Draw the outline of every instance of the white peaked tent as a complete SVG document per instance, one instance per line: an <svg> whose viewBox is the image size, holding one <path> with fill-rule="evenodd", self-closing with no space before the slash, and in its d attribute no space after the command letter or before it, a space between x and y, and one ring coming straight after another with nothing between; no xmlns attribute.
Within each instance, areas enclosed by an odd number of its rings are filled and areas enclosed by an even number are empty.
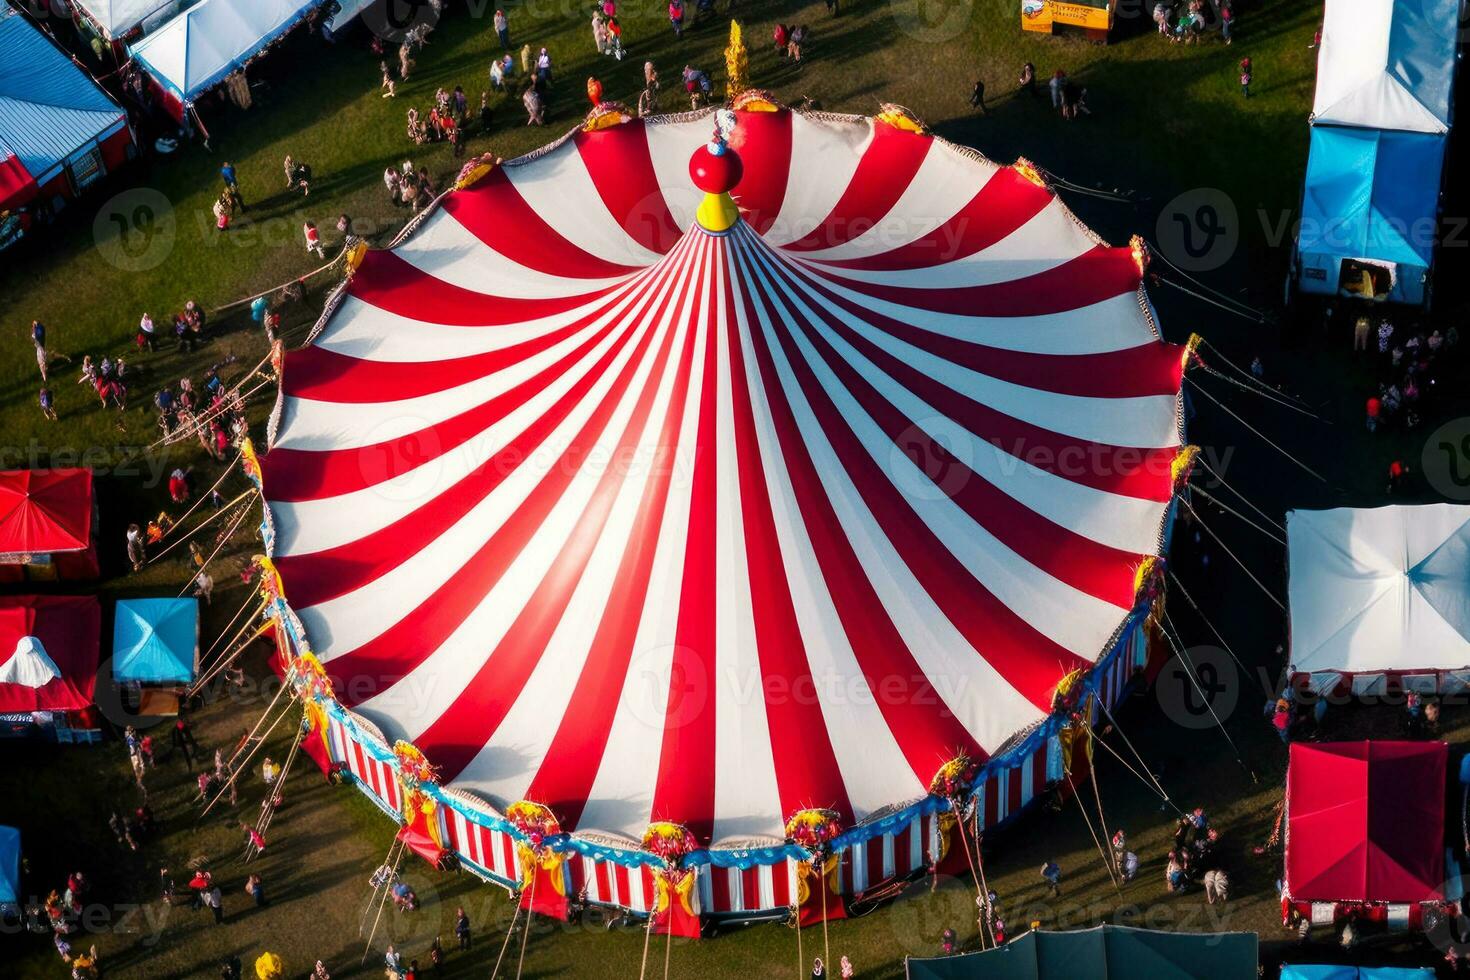
<svg viewBox="0 0 1470 980"><path fill-rule="evenodd" d="M73 0L76 5L103 33L108 40L120 40L134 30L157 17L181 6L180 0Z"/></svg>
<svg viewBox="0 0 1470 980"><path fill-rule="evenodd" d="M1436 504L1432 505L1288 512L1287 519L1290 574L1291 673L1296 677L1309 674L1313 688L1324 690L1347 677L1358 692L1374 689L1389 677L1401 678L1406 686L1427 690L1465 686L1470 680L1470 506Z"/></svg>
<svg viewBox="0 0 1470 980"><path fill-rule="evenodd" d="M218 84L305 17L317 4L318 0L204 0L129 48L135 60L151 75L174 105L170 106L177 118L182 118L182 109L204 92Z"/></svg>
<svg viewBox="0 0 1470 980"><path fill-rule="evenodd" d="M1435 133L1447 133L1451 119L1451 100L1460 12L1464 0L1327 0L1312 117L1313 123Z"/></svg>

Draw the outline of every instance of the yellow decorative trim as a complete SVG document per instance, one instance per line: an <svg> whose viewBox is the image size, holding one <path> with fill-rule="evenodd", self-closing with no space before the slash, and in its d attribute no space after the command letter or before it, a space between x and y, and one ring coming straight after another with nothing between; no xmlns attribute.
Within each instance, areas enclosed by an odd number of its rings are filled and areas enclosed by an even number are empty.
<svg viewBox="0 0 1470 980"><path fill-rule="evenodd" d="M708 231L718 233L728 231L739 219L739 210L728 192L720 194L706 194L697 209L696 219L700 226Z"/></svg>
<svg viewBox="0 0 1470 980"><path fill-rule="evenodd" d="M1192 333L1185 346L1181 361L1182 367L1186 370L1199 361L1199 349L1205 339L1197 333Z"/></svg>
<svg viewBox="0 0 1470 980"><path fill-rule="evenodd" d="M758 112L776 112L785 107L767 92L757 89L744 89L738 96L733 99L731 107L737 111Z"/></svg>
<svg viewBox="0 0 1470 980"><path fill-rule="evenodd" d="M880 111L877 120L900 130L922 135L929 135L929 128L919 117L906 107L890 103L885 103L880 106Z"/></svg>
<svg viewBox="0 0 1470 980"><path fill-rule="evenodd" d="M1039 188L1050 190L1047 184L1037 167L1029 160L1023 157L1017 159L1012 168L1021 176Z"/></svg>
<svg viewBox="0 0 1470 980"><path fill-rule="evenodd" d="M1144 274L1151 260L1149 249L1145 240L1140 235L1134 235L1130 240L1130 254L1140 276Z"/></svg>
<svg viewBox="0 0 1470 980"><path fill-rule="evenodd" d="M811 897L810 886L807 880L817 873L814 867L815 862L797 862L797 907L805 905ZM840 883L838 874L840 867L840 854L834 853L825 860L821 873L831 894L840 894Z"/></svg>
<svg viewBox="0 0 1470 980"><path fill-rule="evenodd" d="M656 894L655 913L664 913L670 908L671 892L678 895L681 906L686 915L694 916L693 900L694 890L697 880L697 873L691 869L679 871L663 870L655 873Z"/></svg>
<svg viewBox="0 0 1470 980"><path fill-rule="evenodd" d="M357 239L348 248L345 253L346 271L347 276L351 277L358 270L368 251L368 245L365 240Z"/></svg>
<svg viewBox="0 0 1470 980"><path fill-rule="evenodd" d="M1177 486L1187 480L1200 452L1199 447L1194 445L1185 445L1176 455L1171 464L1171 476L1173 483Z"/></svg>
<svg viewBox="0 0 1470 980"><path fill-rule="evenodd" d="M497 157L488 153L468 163L461 169L454 186L456 190L466 190L476 185L491 173L502 161Z"/></svg>
<svg viewBox="0 0 1470 980"><path fill-rule="evenodd" d="M1134 582L1135 595L1141 595L1161 570L1161 560L1155 556L1146 556L1135 571Z"/></svg>
<svg viewBox="0 0 1470 980"><path fill-rule="evenodd" d="M728 45L725 51L725 57L727 73L727 99L732 101L747 88L748 62L748 54L740 23L731 19Z"/></svg>
<svg viewBox="0 0 1470 980"><path fill-rule="evenodd" d="M591 132L609 129L632 121L634 117L621 103L604 101L589 111L582 126L582 131Z"/></svg>

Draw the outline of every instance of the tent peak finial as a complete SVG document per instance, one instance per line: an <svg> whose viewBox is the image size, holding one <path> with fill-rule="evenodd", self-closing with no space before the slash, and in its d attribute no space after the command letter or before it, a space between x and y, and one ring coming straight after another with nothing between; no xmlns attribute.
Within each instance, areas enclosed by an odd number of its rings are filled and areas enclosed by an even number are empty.
<svg viewBox="0 0 1470 980"><path fill-rule="evenodd" d="M726 232L739 220L739 211L729 193L743 178L743 165L739 156L728 144L736 122L734 113L724 108L716 113L714 137L709 143L695 150L689 161L689 171L692 183L706 194L697 211L696 218L700 226L709 232Z"/></svg>

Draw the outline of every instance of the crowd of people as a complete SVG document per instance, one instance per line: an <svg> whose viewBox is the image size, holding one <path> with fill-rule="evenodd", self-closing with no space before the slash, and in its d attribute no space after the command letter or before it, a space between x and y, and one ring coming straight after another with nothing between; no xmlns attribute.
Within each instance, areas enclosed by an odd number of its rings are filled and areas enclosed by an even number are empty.
<svg viewBox="0 0 1470 980"><path fill-rule="evenodd" d="M1152 16L1160 35L1174 43L1197 44L1210 32L1218 32L1223 43L1230 44L1236 23L1236 14L1232 0L1157 0L1152 9Z"/></svg>

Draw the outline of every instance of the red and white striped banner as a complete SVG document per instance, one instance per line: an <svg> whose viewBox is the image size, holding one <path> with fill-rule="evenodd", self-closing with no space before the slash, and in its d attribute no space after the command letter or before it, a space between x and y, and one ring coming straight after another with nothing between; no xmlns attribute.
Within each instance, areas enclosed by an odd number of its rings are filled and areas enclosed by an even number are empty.
<svg viewBox="0 0 1470 980"><path fill-rule="evenodd" d="M754 913L790 907L796 893L794 865L788 861L777 865L759 865L746 869L708 866L700 870L699 887L702 907L712 914Z"/></svg>
<svg viewBox="0 0 1470 980"><path fill-rule="evenodd" d="M445 805L440 807L444 817L445 844L462 859L508 882L519 882L520 875L514 842L510 834L476 823L451 806Z"/></svg>
<svg viewBox="0 0 1470 980"><path fill-rule="evenodd" d="M631 868L609 861L582 856L572 858L574 882L584 888L587 901L591 903L614 906L642 913L650 911L657 896L653 869L647 866Z"/></svg>
<svg viewBox="0 0 1470 980"><path fill-rule="evenodd" d="M356 777L360 785L386 809L394 813L401 812L400 792L392 762L375 758L361 743L351 737L342 721L334 716L329 716L329 735L335 761L345 762L349 771Z"/></svg>

